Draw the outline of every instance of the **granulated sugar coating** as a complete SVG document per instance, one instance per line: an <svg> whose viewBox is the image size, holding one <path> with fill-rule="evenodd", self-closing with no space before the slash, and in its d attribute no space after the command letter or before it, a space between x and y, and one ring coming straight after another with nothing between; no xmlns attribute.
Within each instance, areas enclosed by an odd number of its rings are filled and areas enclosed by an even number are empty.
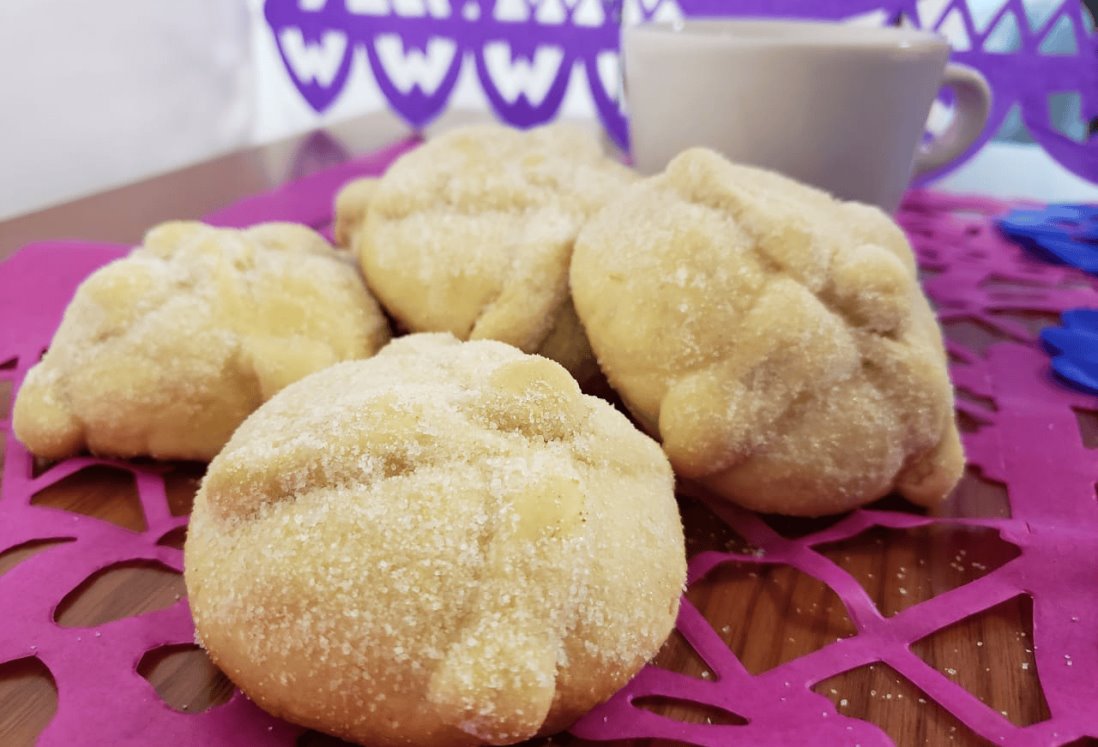
<svg viewBox="0 0 1098 747"><path fill-rule="evenodd" d="M370 745L502 745L560 729L619 689L654 655L672 629L685 576L685 551L670 465L658 446L607 403L583 394L560 365L495 341L461 342L446 334L421 334L398 339L371 360L339 364L290 386L250 416L212 464L197 497L185 549L186 583L199 637L215 662L259 705L292 721Z"/></svg>
<svg viewBox="0 0 1098 747"><path fill-rule="evenodd" d="M359 255L368 283L388 310L410 331L449 332L462 339L496 339L559 361L583 382L597 368L568 293L568 269L575 237L588 217L635 179L633 172L605 156L595 138L570 126L556 125L522 132L497 125L467 127L440 136L398 159L379 180L353 182L338 197L336 235Z"/></svg>
<svg viewBox="0 0 1098 747"><path fill-rule="evenodd" d="M308 228L292 224L267 223L244 231L214 228L195 222L173 222L151 229L142 247L94 272L78 289L43 360L28 373L14 408L14 431L31 452L48 458L65 457L86 448L103 455L209 460L223 447L234 430L256 407L289 383L336 362L370 356L389 340L388 324L353 264Z"/></svg>
<svg viewBox="0 0 1098 747"><path fill-rule="evenodd" d="M587 224L577 241L570 275L575 304L606 376L648 431L658 433L676 470L750 509L798 515L816 515L847 510L895 490L924 506L941 501L961 477L963 461L940 330L917 281L913 255L901 230L879 209L843 202L774 173L731 164L710 151L695 148L675 158L664 173L635 184Z"/></svg>

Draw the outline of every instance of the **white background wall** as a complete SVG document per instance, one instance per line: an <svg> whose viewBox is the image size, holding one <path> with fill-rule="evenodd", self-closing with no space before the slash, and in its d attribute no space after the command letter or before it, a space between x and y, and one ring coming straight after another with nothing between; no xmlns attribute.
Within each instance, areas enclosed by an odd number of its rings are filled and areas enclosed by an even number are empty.
<svg viewBox="0 0 1098 747"><path fill-rule="evenodd" d="M216 0L1 0L0 5L0 218L185 164L251 141L255 125L255 104L252 92L257 73L250 44L253 23L246 4Z"/></svg>

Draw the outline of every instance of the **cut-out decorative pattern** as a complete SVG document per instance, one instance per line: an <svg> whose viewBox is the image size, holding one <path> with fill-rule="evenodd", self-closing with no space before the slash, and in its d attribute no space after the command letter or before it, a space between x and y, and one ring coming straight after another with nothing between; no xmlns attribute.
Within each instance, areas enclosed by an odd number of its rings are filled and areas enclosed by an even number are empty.
<svg viewBox="0 0 1098 747"><path fill-rule="evenodd" d="M168 531L164 536L157 540L157 544L174 548L182 551L186 538L187 528L183 526Z"/></svg>
<svg viewBox="0 0 1098 747"><path fill-rule="evenodd" d="M1000 481L991 479L984 475L978 466L968 465L960 482L950 496L934 513L940 516L977 517L991 517L1010 518L1009 494L1005 484ZM959 420L971 419L971 415L964 412L958 412Z"/></svg>
<svg viewBox="0 0 1098 747"><path fill-rule="evenodd" d="M62 476L67 463L49 475L56 481L48 483L31 498L31 505L57 508L110 522L122 528L137 532L144 531L147 527L132 473L127 469L121 469L108 464L93 464Z"/></svg>
<svg viewBox="0 0 1098 747"><path fill-rule="evenodd" d="M190 514L194 498L205 471L205 465L197 464L178 464L164 475L165 490L170 513L174 516L186 516Z"/></svg>
<svg viewBox="0 0 1098 747"><path fill-rule="evenodd" d="M11 392L11 383L10 379L0 379L0 419L7 419L10 415L10 408L11 402L10 398Z"/></svg>
<svg viewBox="0 0 1098 747"><path fill-rule="evenodd" d="M690 586L687 597L734 653L748 671L757 674L824 647L839 638L849 637L856 632L843 613L841 599L828 586L788 565L767 563L764 556L758 556L759 563L725 563L716 567ZM773 620L783 620L780 628L774 625Z"/></svg>
<svg viewBox="0 0 1098 747"><path fill-rule="evenodd" d="M714 675L678 630L673 630L651 663L654 666L681 674L707 680L712 680Z"/></svg>
<svg viewBox="0 0 1098 747"><path fill-rule="evenodd" d="M985 527L964 527L931 524L907 529L894 529L876 526L848 540L816 547L818 551L854 578L866 592L884 616L890 617L909 608L983 577L1019 555L1018 549L1000 538L997 529Z"/></svg>
<svg viewBox="0 0 1098 747"><path fill-rule="evenodd" d="M987 741L980 738L908 680L886 664L877 662L845 672L818 683L813 687L813 691L831 700L839 714L880 725L891 724L888 735L896 744L924 747L987 747ZM889 718L897 711L906 711L912 714L901 731L895 718Z"/></svg>
<svg viewBox="0 0 1098 747"><path fill-rule="evenodd" d="M57 707L57 689L49 671L36 657L30 656L0 664L0 713L19 726L19 737L5 739L5 747L31 747L40 733L52 717Z"/></svg>
<svg viewBox="0 0 1098 747"><path fill-rule="evenodd" d="M1046 720L1050 714L1040 689L1033 647L1032 602L1027 595L1019 595L979 614L970 617L952 626L937 631L913 644L912 651L936 670L943 672L967 691L1017 725L1024 726Z"/></svg>
<svg viewBox="0 0 1098 747"><path fill-rule="evenodd" d="M743 725L747 723L746 719L732 712L712 706L703 706L693 701L683 700L665 696L652 696L635 699L632 703L633 707L654 711L669 719L690 723L702 723L710 725Z"/></svg>
<svg viewBox="0 0 1098 747"><path fill-rule="evenodd" d="M161 698L176 711L196 715L226 702L231 698L234 688L231 682L220 672L201 648L193 643L160 647L145 653L139 662L137 668L138 673L150 682ZM197 677L193 674L197 671L201 674Z"/></svg>
<svg viewBox="0 0 1098 747"><path fill-rule="evenodd" d="M73 538L43 538L41 539L34 539L0 552L0 576L22 562L52 547L74 541Z"/></svg>
<svg viewBox="0 0 1098 747"><path fill-rule="evenodd" d="M313 109L321 113L334 103L349 82L353 67L364 65L392 109L412 125L421 128L444 111L463 78L475 79L494 113L508 123L525 127L554 120L568 95L589 99L610 136L622 146L628 142L628 127L621 101L619 58L620 27L647 21L673 21L692 16L777 16L913 26L937 31L950 39L956 60L979 68L995 91L988 126L965 157L971 157L1017 111L1031 136L1063 166L1093 181L1098 179L1098 138L1087 137L1086 123L1098 115L1098 68L1093 64L1098 38L1081 0L735 0L395 0L304 2L297 0L265 0L265 18L290 80Z"/></svg>
<svg viewBox="0 0 1098 747"><path fill-rule="evenodd" d="M1098 449L1098 406L1094 409L1073 408L1076 418L1079 431L1079 437L1085 448L1090 449Z"/></svg>
<svg viewBox="0 0 1098 747"><path fill-rule="evenodd" d="M181 574L161 563L142 560L119 562L95 572L67 594L56 607L54 618L58 624L68 627L98 627L102 624L127 617L144 614L172 606L186 593Z"/></svg>
<svg viewBox="0 0 1098 747"><path fill-rule="evenodd" d="M890 744L888 733L872 722L884 712L846 693L847 707L829 690L875 666L905 687L904 695L927 700L923 736L934 744L963 743L964 735L998 744L1061 744L1098 733L1098 588L1093 569L1098 550L1098 450L1086 448L1075 413L1098 410L1098 399L1059 384L1030 329L1004 313L1057 313L1076 306L1098 306L1096 282L1076 270L1040 262L990 227L1009 205L918 191L910 195L899 216L926 271L926 286L944 321L970 320L988 335L976 349L964 343L965 330L948 343L953 377L966 394L956 406L980 425L964 436L972 469L968 488L960 488L940 515L926 515L894 497L834 520L806 522L759 516L712 500L687 486L682 506L692 535L688 594L678 619L677 636L656 666L646 668L614 698L584 718L554 744L641 738L693 745ZM197 715L172 710L134 668L147 651L193 643L193 627L184 599L154 611L87 627L63 627L52 620L61 599L95 573L122 562L145 561L181 571L180 534L201 467L77 458L37 468L4 421L0 425L8 435L0 497L0 553L35 540L70 536L74 540L27 558L0 577L0 664L35 657L61 686L57 712L41 735L41 745L166 743L284 745L329 743L262 712L239 693ZM1 376L16 387L51 336L75 285L95 268L125 252L124 247L71 243L28 246L0 268L0 360L17 359ZM950 664L918 654L918 645L955 626L988 626L996 608L1024 594L1032 599L1032 667L1050 716L1027 703L1005 704L941 670ZM781 581L748 578L777 615L797 617L782 605L804 590L820 589L820 602L843 606L850 627L806 641L802 649L760 654L731 641L750 616L719 620L705 598L706 585L737 568L758 569ZM328 226L333 195L347 178L376 173L414 143L406 143L227 207L210 218L221 225L244 225L275 218ZM902 578L883 595L863 577L868 567L845 561L843 550L875 533L915 543L902 565L884 569L894 575L919 562L923 535L943 533L956 543L952 556L922 560L944 564L941 584L898 591ZM49 506L32 504L31 497L94 465L131 474L146 527L139 532L69 510L78 494ZM662 698L739 715L746 723L689 722L662 708L636 707ZM1025 286L1024 299L1003 286ZM992 497L974 497L977 483ZM50 278L45 288L26 280Z"/></svg>

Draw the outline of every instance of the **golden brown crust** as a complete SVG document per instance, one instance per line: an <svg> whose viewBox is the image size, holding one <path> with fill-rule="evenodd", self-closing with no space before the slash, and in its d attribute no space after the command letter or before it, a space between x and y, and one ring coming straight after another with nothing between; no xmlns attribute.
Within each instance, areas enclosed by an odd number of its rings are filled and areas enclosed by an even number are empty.
<svg viewBox="0 0 1098 747"><path fill-rule="evenodd" d="M605 374L646 429L659 435L676 470L752 510L811 515L848 510L897 488L918 504L936 504L960 478L963 462L940 332L916 279L914 258L900 229L879 210L838 200L773 173L731 164L713 152L697 149L678 156L664 173L634 185L587 224L577 241L570 276L575 304Z"/></svg>
<svg viewBox="0 0 1098 747"><path fill-rule="evenodd" d="M357 253L371 288L393 316L409 331L448 332L462 339L494 339L552 357L580 378L594 372L594 362L581 326L575 322L568 290L568 269L576 234L593 213L635 178L631 171L606 157L593 137L572 127L557 125L523 132L495 125L470 127L449 132L399 158L380 179L350 183L337 197L337 236Z"/></svg>
<svg viewBox="0 0 1098 747"><path fill-rule="evenodd" d="M564 726L621 687L657 651L673 626L686 567L670 466L658 446L603 401L583 395L562 366L493 341L459 342L449 335L414 335L399 339L368 361L340 364L288 387L248 418L212 465L197 498L185 550L187 587L199 637L220 667L263 707L297 722L364 743L452 746L513 743Z"/></svg>
<svg viewBox="0 0 1098 747"><path fill-rule="evenodd" d="M248 414L285 385L334 362L369 356L389 340L387 323L354 266L309 228L291 224L265 224L246 230L218 229L194 222L174 222L151 229L142 247L95 272L79 287L43 360L30 371L17 397L13 416L15 433L31 452L49 458L65 457L86 448L98 454L128 457L144 455L167 459L211 460Z"/></svg>

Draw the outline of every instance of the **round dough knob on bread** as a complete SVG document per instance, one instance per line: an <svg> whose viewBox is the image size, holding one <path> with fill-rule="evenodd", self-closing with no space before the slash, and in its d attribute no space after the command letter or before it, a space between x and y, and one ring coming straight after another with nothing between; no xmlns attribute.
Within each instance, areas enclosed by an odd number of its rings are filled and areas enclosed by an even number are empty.
<svg viewBox="0 0 1098 747"><path fill-rule="evenodd" d="M672 160L665 172L632 185L588 222L576 242L570 277L576 307L606 377L645 428L658 436L678 473L701 482L732 501L755 510L798 515L817 515L848 510L896 490L922 506L940 502L960 479L964 464L940 329L917 281L914 258L900 227L876 208L848 203L774 173L730 163L714 152L694 148Z"/></svg>
<svg viewBox="0 0 1098 747"><path fill-rule="evenodd" d="M211 465L196 500L185 549L186 582L199 640L227 675L264 709L301 724L369 745L415 744L442 747L512 743L561 729L624 685L657 651L673 627L685 574L685 551L670 465L658 445L602 400L582 395L575 380L558 364L495 341L460 342L448 334L420 334L398 339L370 360L339 364L289 386L249 417Z"/></svg>
<svg viewBox="0 0 1098 747"><path fill-rule="evenodd" d="M598 370L568 293L568 268L575 239L585 220L636 178L634 172L607 157L594 137L574 126L556 125L521 131L497 125L480 125L449 131L401 157L378 179L359 180L346 186L336 200L336 236L359 256L368 283L388 311L410 332L449 332L462 339L493 339L557 360L582 382Z"/></svg>
<svg viewBox="0 0 1098 747"><path fill-rule="evenodd" d="M18 393L13 414L14 432L33 454L49 458L66 457L85 449L101 455L209 461L224 445L234 430L255 408L287 384L334 363L370 356L390 339L388 323L353 263L307 226L273 222L243 230L216 228L193 221L164 223L149 231L141 247L94 272L79 286L43 359L29 372Z"/></svg>

